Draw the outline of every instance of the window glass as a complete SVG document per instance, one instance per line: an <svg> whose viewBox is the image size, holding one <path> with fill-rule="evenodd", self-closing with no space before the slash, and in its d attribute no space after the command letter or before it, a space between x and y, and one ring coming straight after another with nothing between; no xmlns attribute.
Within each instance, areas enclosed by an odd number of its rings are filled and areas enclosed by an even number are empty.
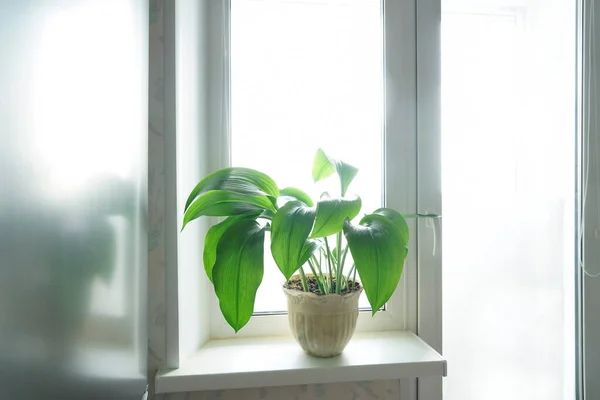
<svg viewBox="0 0 600 400"><path fill-rule="evenodd" d="M315 186L311 179L312 161L317 148L322 148L331 156L348 162L359 168L359 173L348 191L348 195L357 194L363 199L363 212L370 212L382 206L383 190L383 66L382 13L380 1L366 0L291 1L287 0L231 0L231 165L255 168L269 174L281 187L294 186L307 191L316 200L324 189L339 195L339 184L334 176ZM255 312L284 312L287 306L281 287L284 279L271 258L267 240L265 273L255 304ZM364 294L360 306L369 307Z"/></svg>
<svg viewBox="0 0 600 400"><path fill-rule="evenodd" d="M444 356L449 360L452 372L446 380L445 397L450 400L491 400L574 399L574 324L576 121L576 2L564 0L524 1L498 0L479 2L477 7L458 0L443 0L442 35L442 116L444 252L443 258Z"/></svg>

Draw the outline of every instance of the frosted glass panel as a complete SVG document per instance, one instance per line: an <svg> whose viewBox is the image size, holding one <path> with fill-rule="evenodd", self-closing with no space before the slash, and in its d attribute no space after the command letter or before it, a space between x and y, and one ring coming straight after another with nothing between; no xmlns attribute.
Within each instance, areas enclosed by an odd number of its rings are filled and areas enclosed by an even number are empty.
<svg viewBox="0 0 600 400"><path fill-rule="evenodd" d="M574 337L575 209L576 135L575 2L570 0L528 1L488 1L476 7L466 1L443 0L442 37L442 95L444 254L443 259L444 351L452 370L445 382L445 400L554 400L574 398Z"/></svg>
<svg viewBox="0 0 600 400"><path fill-rule="evenodd" d="M255 168L271 175L281 187L292 186L308 191L316 200L324 189L339 195L339 185L335 176L318 185L313 184L311 176L312 161L317 148L321 147L331 156L345 160L359 168L359 173L347 194L359 194L363 201L363 212L371 212L382 205L383 186L382 131L383 101L383 55L381 6L379 1L365 0L290 1L233 0L231 22L231 160L233 165ZM284 279L266 250L267 261L263 281L257 295L255 311L286 311L285 299L280 287ZM368 303L363 295L360 306L367 307Z"/></svg>
<svg viewBox="0 0 600 400"><path fill-rule="evenodd" d="M146 387L147 356L145 287L147 245L145 228L147 157L148 2L138 0L34 0L18 1L0 0L0 205L0 399L140 399Z"/></svg>

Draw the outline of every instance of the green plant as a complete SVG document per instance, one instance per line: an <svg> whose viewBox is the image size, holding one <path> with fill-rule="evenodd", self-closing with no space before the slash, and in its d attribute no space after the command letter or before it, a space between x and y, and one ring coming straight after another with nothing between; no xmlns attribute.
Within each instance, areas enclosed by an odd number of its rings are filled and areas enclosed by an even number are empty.
<svg viewBox="0 0 600 400"><path fill-rule="evenodd" d="M346 191L359 170L343 161L332 159L319 149L314 158L312 174L315 183L337 173L340 185L340 196L333 196L325 192L316 203L303 190L288 187L280 190L275 182L264 173L246 168L225 168L209 174L196 185L186 202L183 226L201 216L228 217L209 229L205 239L203 259L206 273L213 284L219 300L220 308L227 322L237 332L248 322L253 312L255 296L263 276L265 231L271 231L271 254L283 275L288 281L298 270L304 290L308 290L307 280L303 267L308 264L321 294L340 293L354 288L349 286L350 277L355 283L358 274L374 314L388 301L398 284L407 252L409 228L405 218L399 213L389 208L381 208L362 217L358 223L351 222L361 211L361 200L359 196L346 197ZM346 272L349 251L354 262Z"/></svg>

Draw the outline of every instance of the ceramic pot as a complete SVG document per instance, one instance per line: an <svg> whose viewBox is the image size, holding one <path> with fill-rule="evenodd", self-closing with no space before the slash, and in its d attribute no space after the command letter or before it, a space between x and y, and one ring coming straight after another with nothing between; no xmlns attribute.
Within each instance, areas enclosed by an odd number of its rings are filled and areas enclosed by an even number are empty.
<svg viewBox="0 0 600 400"><path fill-rule="evenodd" d="M315 357L331 357L341 354L355 332L358 315L358 301L363 289L342 295L334 294L322 295L284 288L286 294L288 307L288 316L290 327L295 338L305 352Z"/></svg>

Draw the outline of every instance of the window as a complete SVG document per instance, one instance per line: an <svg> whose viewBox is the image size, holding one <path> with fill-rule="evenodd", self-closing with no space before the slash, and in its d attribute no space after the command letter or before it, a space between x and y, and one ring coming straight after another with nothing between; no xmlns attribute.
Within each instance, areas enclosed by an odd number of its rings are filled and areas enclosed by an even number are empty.
<svg viewBox="0 0 600 400"><path fill-rule="evenodd" d="M442 25L442 118L444 242L444 354L452 365L445 395L448 400L545 399L575 399L575 293L576 139L576 1L552 0L543 2L499 0L486 3L487 7L476 7L453 0L443 0Z"/></svg>
<svg viewBox="0 0 600 400"><path fill-rule="evenodd" d="M224 60L209 71L210 81L222 81L212 97L218 105L210 114L213 126L223 137L212 140L211 152L213 169L231 165L255 168L272 176L281 187L292 186L307 190L315 199L324 191L338 188L332 178L315 185L310 176L313 154L318 147L358 167L359 172L349 191L361 196L363 204L362 212L368 212L385 205L410 213L416 212L416 136L414 118L414 48L406 38L414 21L401 29L396 23L386 25L385 20L406 20L407 16L397 17L409 3L388 6L385 2L366 0L288 1L233 0L229 3L227 27L222 24L223 19L214 19L212 55ZM254 318L235 336L288 333L285 298L281 290L282 276L266 248L264 277L256 298ZM373 317L367 311L359 315L358 330L405 329L416 322L416 268L417 240L415 235L399 288L385 307ZM212 297L211 337L229 337L235 335L221 316L217 299ZM227 50L224 58L223 47L214 45L223 36ZM370 309L364 294L359 306L365 311Z"/></svg>

